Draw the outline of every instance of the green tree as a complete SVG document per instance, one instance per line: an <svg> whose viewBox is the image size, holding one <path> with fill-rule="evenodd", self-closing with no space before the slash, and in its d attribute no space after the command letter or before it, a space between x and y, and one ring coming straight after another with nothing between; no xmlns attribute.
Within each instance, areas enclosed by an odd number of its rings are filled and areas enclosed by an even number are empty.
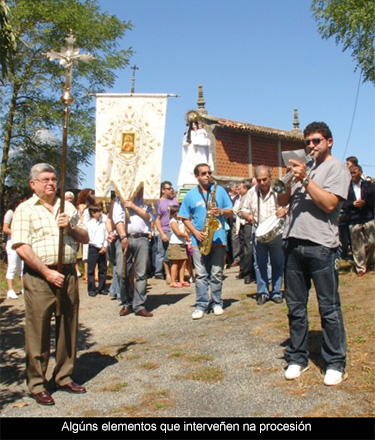
<svg viewBox="0 0 375 440"><path fill-rule="evenodd" d="M16 40L13 30L9 24L9 9L4 0L0 0L0 56L1 78L4 79L7 75L9 67L12 65L12 61L13 55L17 47Z"/></svg>
<svg viewBox="0 0 375 440"><path fill-rule="evenodd" d="M63 92L65 79L65 69L55 61L50 61L45 54L52 49L59 52L66 43L65 39L71 31L76 39L75 47L80 48L82 53L90 52L97 59L88 63L79 62L74 68L72 92L75 102L70 107L71 113L69 121L67 175L79 174L79 164L87 164L90 160L90 155L94 152L95 112L93 93L103 92L114 84L116 69L124 68L128 63L132 52L131 48L125 50L120 47L121 39L127 30L132 28L131 22L123 22L113 15L101 12L96 0L8 0L10 12L8 22L18 42L13 55L12 64L0 90L0 105L2 156L0 182L0 211L4 213L4 195L9 184L20 188L27 187L28 171L31 165L38 162L48 162L60 169L63 120L63 106L60 100Z"/></svg>
<svg viewBox="0 0 375 440"><path fill-rule="evenodd" d="M334 37L337 44L343 44L343 51L350 49L356 64L356 69L360 68L364 82L369 81L375 84L375 4L374 0L312 0L311 8L314 16L318 23L318 28L319 32L324 39Z"/></svg>

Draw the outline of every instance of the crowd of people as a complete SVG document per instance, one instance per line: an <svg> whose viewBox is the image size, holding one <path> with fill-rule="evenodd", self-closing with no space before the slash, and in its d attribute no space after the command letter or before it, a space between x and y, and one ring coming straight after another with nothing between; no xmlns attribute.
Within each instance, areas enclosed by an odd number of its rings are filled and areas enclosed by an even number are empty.
<svg viewBox="0 0 375 440"><path fill-rule="evenodd" d="M115 197L107 207L95 202L94 190L86 188L79 192L76 201L72 192L66 192L65 212L60 214L56 170L48 164L36 164L30 171L29 182L34 195L26 201L19 195L13 195L4 220L4 230L8 238L8 299L18 298L11 284L17 270L21 279L25 296L27 384L32 395L39 404L51 405L55 402L45 387L50 345L51 316L56 314L56 366L53 376L57 389L73 393L84 393L86 389L72 380L76 349L79 299L78 282L82 270L88 296L107 295L120 302L119 316L133 314L150 319L153 315L146 307L148 278L152 277L167 283L171 289L185 287L195 283L195 309L191 317L195 321L211 312L218 317L224 313L222 294L225 268L239 266L237 278L247 284L256 283L257 304L261 306L270 300L280 305L285 298L288 308L290 343L284 352L288 366L284 374L287 380L297 379L308 367L307 337L308 333L307 303L312 281L316 289L323 331L322 355L327 365L324 381L325 385L335 385L343 381L346 361L346 341L338 288L338 260L352 255L354 272L359 276L365 275L373 261L375 241L374 184L366 179L355 157L348 157L346 165L332 155L333 137L328 125L315 121L304 129L306 149L314 158L312 169L297 160L290 160L293 183L280 192L273 185L270 166L262 165L255 167L254 179L247 179L224 188L212 180L212 169L208 163L199 163L192 169L197 185L189 190L180 205L170 180L162 182L159 203L155 207L143 201L143 187L131 201ZM61 227L64 232L62 269L58 270L58 238ZM112 264L112 283L107 291L107 271ZM271 227L263 228L271 220Z"/></svg>

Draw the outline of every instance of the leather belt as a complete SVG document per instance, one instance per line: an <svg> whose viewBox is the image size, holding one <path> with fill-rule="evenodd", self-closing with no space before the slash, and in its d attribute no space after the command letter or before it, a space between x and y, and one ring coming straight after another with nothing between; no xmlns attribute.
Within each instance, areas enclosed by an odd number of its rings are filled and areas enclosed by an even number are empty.
<svg viewBox="0 0 375 440"><path fill-rule="evenodd" d="M149 237L149 233L132 233L127 235L129 236L127 237L134 238Z"/></svg>
<svg viewBox="0 0 375 440"><path fill-rule="evenodd" d="M75 266L75 263L70 263L72 264L64 264L62 265L62 269L70 269ZM58 266L56 265L48 265L46 266L50 269L57 270Z"/></svg>

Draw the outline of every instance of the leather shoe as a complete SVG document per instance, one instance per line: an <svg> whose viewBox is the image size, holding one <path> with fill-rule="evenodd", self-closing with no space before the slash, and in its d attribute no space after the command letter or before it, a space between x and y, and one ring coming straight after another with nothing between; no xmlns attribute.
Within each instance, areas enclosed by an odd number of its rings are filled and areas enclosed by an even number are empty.
<svg viewBox="0 0 375 440"><path fill-rule="evenodd" d="M77 384L73 381L65 385L61 386L58 387L59 390L64 391L71 393L78 394L86 393L86 388Z"/></svg>
<svg viewBox="0 0 375 440"><path fill-rule="evenodd" d="M141 309L135 313L138 316L147 317L151 317L154 315L146 310L146 309L143 308Z"/></svg>
<svg viewBox="0 0 375 440"><path fill-rule="evenodd" d="M132 310L131 306L123 306L120 311L119 314L121 316L125 316L130 314Z"/></svg>
<svg viewBox="0 0 375 440"><path fill-rule="evenodd" d="M30 395L35 399L38 404L44 405L48 405L50 406L55 404L55 402L50 393L46 391L43 391L35 394L33 393Z"/></svg>

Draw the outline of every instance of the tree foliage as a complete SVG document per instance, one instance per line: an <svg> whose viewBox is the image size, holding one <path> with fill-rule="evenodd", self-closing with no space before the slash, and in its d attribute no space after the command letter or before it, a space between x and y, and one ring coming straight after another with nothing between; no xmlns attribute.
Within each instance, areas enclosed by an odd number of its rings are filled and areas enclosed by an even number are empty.
<svg viewBox="0 0 375 440"><path fill-rule="evenodd" d="M375 0L312 0L311 8L318 23L319 32L324 39L335 38L336 44L343 44L343 51L350 50L356 63L356 68L361 70L364 82L369 81L375 84Z"/></svg>
<svg viewBox="0 0 375 440"><path fill-rule="evenodd" d="M0 56L1 78L3 79L7 76L9 67L11 66L12 62L13 55L17 47L16 40L13 30L9 23L9 8L5 2L5 0L0 0Z"/></svg>
<svg viewBox="0 0 375 440"><path fill-rule="evenodd" d="M76 39L75 47L80 48L82 53L90 52L97 59L86 64L81 62L74 66L72 92L75 102L70 107L71 112L69 123L67 171L70 175L79 173L79 165L88 163L94 150L95 116L93 93L104 92L107 87L113 86L116 77L115 71L126 66L132 53L131 49L120 48L121 40L127 30L132 28L131 22L120 21L116 16L100 11L97 0L8 0L9 11L8 22L17 40L17 44L13 53L12 64L0 89L0 106L2 154L0 185L1 208L3 208L3 197L8 181L19 188L26 185L29 167L36 162L48 162L60 169L63 116L63 105L60 100L64 90L65 70L57 61L50 61L44 54L52 49L58 52L66 45L65 39L71 31ZM46 132L53 135L47 136L37 135Z"/></svg>

